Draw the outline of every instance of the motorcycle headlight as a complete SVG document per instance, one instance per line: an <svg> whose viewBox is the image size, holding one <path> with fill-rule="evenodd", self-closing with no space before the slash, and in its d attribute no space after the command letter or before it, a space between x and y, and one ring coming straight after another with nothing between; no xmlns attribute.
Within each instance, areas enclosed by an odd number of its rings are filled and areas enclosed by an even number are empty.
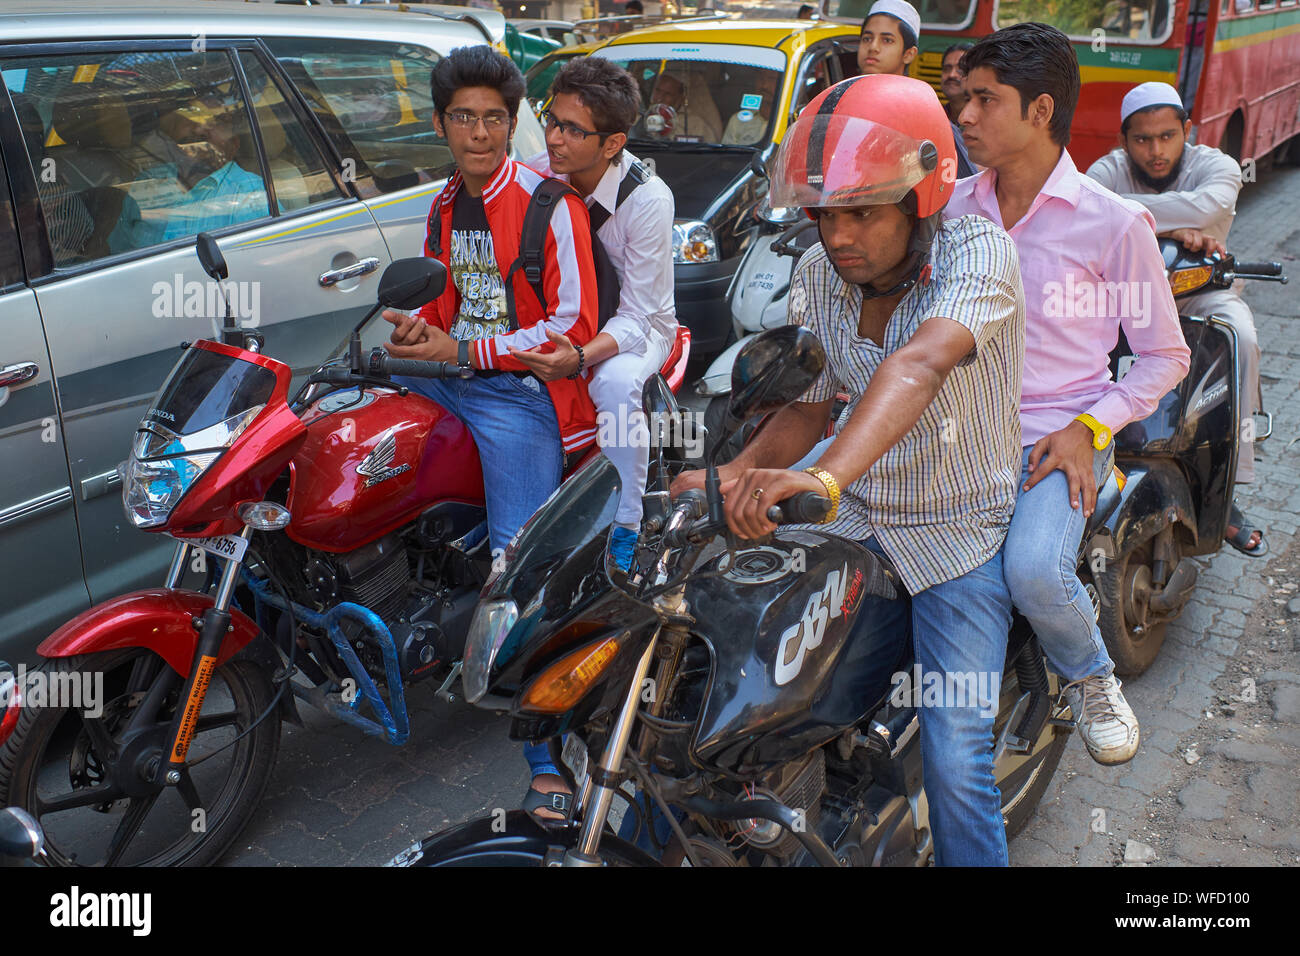
<svg viewBox="0 0 1300 956"><path fill-rule="evenodd" d="M467 700L475 704L483 698L488 689L489 675L495 659L511 630L519 618L518 608L512 600L482 602L477 607L469 629L461 673L462 684Z"/></svg>
<svg viewBox="0 0 1300 956"><path fill-rule="evenodd" d="M695 220L675 220L673 226L673 260L675 264L717 262L719 258L716 241L713 231L706 223Z"/></svg>
<svg viewBox="0 0 1300 956"><path fill-rule="evenodd" d="M170 514L195 482L237 438L264 406L258 405L223 421L188 435L178 435L153 421L145 424L137 431L130 458L117 467L122 483L123 508L128 518L136 528L147 529L164 526Z"/></svg>

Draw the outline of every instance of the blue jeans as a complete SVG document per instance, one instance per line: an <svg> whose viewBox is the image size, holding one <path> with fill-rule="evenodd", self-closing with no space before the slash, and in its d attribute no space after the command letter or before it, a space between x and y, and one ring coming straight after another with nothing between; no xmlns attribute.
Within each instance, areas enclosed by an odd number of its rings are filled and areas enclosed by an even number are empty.
<svg viewBox="0 0 1300 956"><path fill-rule="evenodd" d="M554 407L545 385L534 378L522 379L509 373L465 379L433 379L394 377L393 381L433 400L464 423L475 441L482 467L490 546L494 553L504 550L511 538L558 487L562 478L564 454ZM458 467L458 462L438 463L434 467Z"/></svg>
<svg viewBox="0 0 1300 956"><path fill-rule="evenodd" d="M1068 682L1111 674L1114 666L1104 644L1090 600L1077 574L1077 557L1086 521L1082 510L1070 506L1068 478L1057 469L1027 492L1022 489L1028 477L1029 448L1024 449L1020 485L1010 529L1003 547L1004 572L1013 603L1031 624L1053 669ZM1099 490L1113 465L1113 444L1104 451L1094 451L1094 474Z"/></svg>
<svg viewBox="0 0 1300 956"><path fill-rule="evenodd" d="M993 762L993 732L1012 613L1000 552L983 565L952 580L925 589L912 597L913 644L922 679L919 713L924 783L935 847L936 866L1008 866L1008 850ZM929 687L942 688L942 693L931 696ZM873 539L865 544L879 551Z"/></svg>

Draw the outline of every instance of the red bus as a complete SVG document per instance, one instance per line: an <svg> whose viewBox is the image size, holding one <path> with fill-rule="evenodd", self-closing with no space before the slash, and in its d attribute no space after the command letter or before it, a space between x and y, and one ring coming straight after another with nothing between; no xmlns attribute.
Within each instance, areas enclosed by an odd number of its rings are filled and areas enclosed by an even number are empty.
<svg viewBox="0 0 1300 956"><path fill-rule="evenodd" d="M1121 98L1137 83L1154 80L1174 84L1190 107L1194 141L1218 147L1238 159L1262 159L1274 151L1290 149L1292 161L1300 161L1300 0L918 0L915 4L922 17L921 54L913 64L912 73L938 88L943 51L952 43L981 37L999 28L1028 20L1053 24L1072 38L1081 69L1082 90L1073 122L1070 153L1081 170L1116 146ZM860 22L872 0L823 0L823 15Z"/></svg>

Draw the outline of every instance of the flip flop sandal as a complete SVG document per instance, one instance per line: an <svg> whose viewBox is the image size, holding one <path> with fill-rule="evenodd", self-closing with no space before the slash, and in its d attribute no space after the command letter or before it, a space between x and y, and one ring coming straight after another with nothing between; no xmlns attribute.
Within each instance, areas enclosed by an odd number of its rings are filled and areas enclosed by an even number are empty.
<svg viewBox="0 0 1300 956"><path fill-rule="evenodd" d="M1225 537L1225 542L1243 554L1252 557L1261 557L1268 554L1269 550L1263 530L1253 526L1248 522L1240 508L1234 503L1230 510L1229 525L1237 527L1238 531L1233 535ZM1258 543L1254 549L1249 548L1250 539L1256 531L1260 535Z"/></svg>
<svg viewBox="0 0 1300 956"><path fill-rule="evenodd" d="M520 807L531 816L539 825L552 827L565 825L572 806L572 794L558 792L548 793L530 787ZM561 819L538 815L537 810L550 810L564 815Z"/></svg>

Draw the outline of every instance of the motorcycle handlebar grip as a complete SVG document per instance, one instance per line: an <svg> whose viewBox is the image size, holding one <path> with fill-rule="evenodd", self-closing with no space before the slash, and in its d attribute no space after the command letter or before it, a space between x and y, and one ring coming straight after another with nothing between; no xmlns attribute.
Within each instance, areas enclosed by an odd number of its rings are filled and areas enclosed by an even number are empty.
<svg viewBox="0 0 1300 956"><path fill-rule="evenodd" d="M1282 272L1282 264L1278 262L1236 262L1233 267L1233 271L1238 274L1248 274L1268 276L1280 276Z"/></svg>
<svg viewBox="0 0 1300 956"><path fill-rule="evenodd" d="M383 374L436 379L437 378L471 378L474 370L462 368L454 363L394 358L387 355L381 355L372 360L372 370Z"/></svg>
<svg viewBox="0 0 1300 956"><path fill-rule="evenodd" d="M830 498L813 492L801 492L783 500L777 504L770 507L767 512L767 519L777 524L818 523L829 513L831 506Z"/></svg>

